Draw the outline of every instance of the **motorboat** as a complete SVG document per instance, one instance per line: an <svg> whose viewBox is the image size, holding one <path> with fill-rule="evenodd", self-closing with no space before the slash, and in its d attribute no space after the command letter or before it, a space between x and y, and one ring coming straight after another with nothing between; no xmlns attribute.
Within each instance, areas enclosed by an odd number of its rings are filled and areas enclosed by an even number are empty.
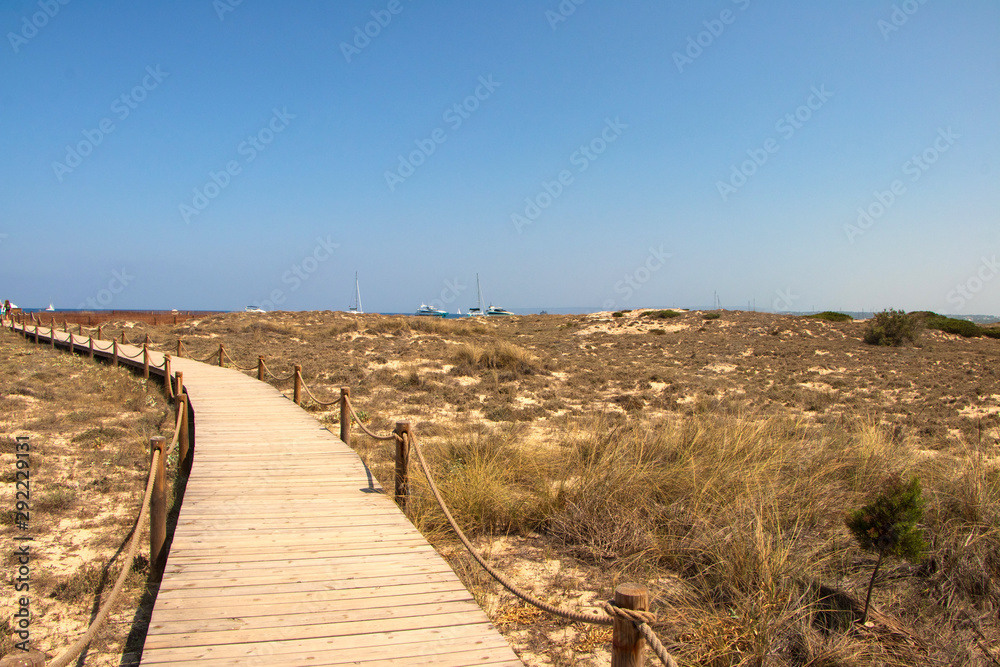
<svg viewBox="0 0 1000 667"><path fill-rule="evenodd" d="M439 317L446 317L448 312L425 304L421 304L414 315L420 316Z"/></svg>
<svg viewBox="0 0 1000 667"><path fill-rule="evenodd" d="M496 306L490 305L487 310L486 315L489 316L512 316L515 314L510 311Z"/></svg>
<svg viewBox="0 0 1000 667"><path fill-rule="evenodd" d="M266 311L261 308L257 306L246 306L244 312L249 313L265 313Z"/></svg>

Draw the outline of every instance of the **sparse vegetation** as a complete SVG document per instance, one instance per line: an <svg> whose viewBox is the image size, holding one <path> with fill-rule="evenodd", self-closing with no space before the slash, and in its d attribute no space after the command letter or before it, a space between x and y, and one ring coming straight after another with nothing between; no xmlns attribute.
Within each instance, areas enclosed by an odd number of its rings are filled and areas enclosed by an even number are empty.
<svg viewBox="0 0 1000 667"><path fill-rule="evenodd" d="M919 338L920 324L915 318L905 312L890 309L875 314L866 327L863 340L870 345L889 346L897 347L909 343L914 343Z"/></svg>
<svg viewBox="0 0 1000 667"><path fill-rule="evenodd" d="M833 322L849 322L854 320L851 316L844 313L832 311L825 311L816 313L806 316L810 318Z"/></svg>
<svg viewBox="0 0 1000 667"><path fill-rule="evenodd" d="M703 314L703 320L709 321L716 320L721 318L721 314L717 312L711 312Z"/></svg>

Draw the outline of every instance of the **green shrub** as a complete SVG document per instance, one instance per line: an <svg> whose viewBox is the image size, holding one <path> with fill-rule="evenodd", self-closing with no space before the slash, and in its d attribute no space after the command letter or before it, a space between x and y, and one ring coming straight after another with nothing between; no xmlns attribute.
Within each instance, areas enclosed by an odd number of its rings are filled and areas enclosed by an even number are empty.
<svg viewBox="0 0 1000 667"><path fill-rule="evenodd" d="M660 310L656 311L648 311L642 314L643 317L648 317L656 319L668 319L680 316L682 313L672 310Z"/></svg>
<svg viewBox="0 0 1000 667"><path fill-rule="evenodd" d="M665 335L666 333L665 329L659 328L655 328L650 330L651 335Z"/></svg>
<svg viewBox="0 0 1000 667"><path fill-rule="evenodd" d="M878 557L868 588L862 622L867 620L871 591L881 562L886 555L901 557L914 560L920 557L926 548L926 544L916 524L922 519L924 505L919 478L914 477L906 484L896 478L883 485L885 490L874 498L871 503L851 513L845 523L863 549L877 553Z"/></svg>
<svg viewBox="0 0 1000 667"><path fill-rule="evenodd" d="M706 313L703 317L704 320L713 320L720 319L721 315L721 314L716 312L712 312L710 313Z"/></svg>
<svg viewBox="0 0 1000 667"><path fill-rule="evenodd" d="M919 323L915 318L903 311L890 309L875 314L868 324L864 336L864 342L872 345L891 346L900 346L908 342L915 342L919 336Z"/></svg>
<svg viewBox="0 0 1000 667"><path fill-rule="evenodd" d="M839 322L854 321L851 316L844 313L832 311L826 311L806 316L810 318L833 322Z"/></svg>
<svg viewBox="0 0 1000 667"><path fill-rule="evenodd" d="M963 337L978 337L983 335L983 329L973 322L967 320L948 317L931 312L922 312L914 315L920 318L926 328L931 329L939 330L943 332L962 336Z"/></svg>
<svg viewBox="0 0 1000 667"><path fill-rule="evenodd" d="M996 339L1000 339L1000 328L982 328L981 331L983 336Z"/></svg>
<svg viewBox="0 0 1000 667"><path fill-rule="evenodd" d="M617 311L612 313L612 317L616 318L620 318L625 316L623 311Z"/></svg>

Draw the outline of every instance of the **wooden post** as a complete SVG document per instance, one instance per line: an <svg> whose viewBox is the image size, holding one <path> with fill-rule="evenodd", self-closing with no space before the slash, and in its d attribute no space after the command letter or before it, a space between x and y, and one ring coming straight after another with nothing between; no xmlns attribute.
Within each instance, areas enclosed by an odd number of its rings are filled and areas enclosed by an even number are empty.
<svg viewBox="0 0 1000 667"><path fill-rule="evenodd" d="M71 332L67 332L69 333L68 346L68 350L70 354L73 354L74 350L74 334Z"/></svg>
<svg viewBox="0 0 1000 667"><path fill-rule="evenodd" d="M37 323L35 323L34 330L34 343L37 344L39 343L39 327Z"/></svg>
<svg viewBox="0 0 1000 667"><path fill-rule="evenodd" d="M182 342L181 338L178 338L177 343L177 351L176 356L181 357L182 357Z"/></svg>
<svg viewBox="0 0 1000 667"><path fill-rule="evenodd" d="M257 378L260 382L264 380L264 359L263 355L259 355L258 360Z"/></svg>
<svg viewBox="0 0 1000 667"><path fill-rule="evenodd" d="M89 336L89 358L92 359L94 358L94 341L93 336Z"/></svg>
<svg viewBox="0 0 1000 667"><path fill-rule="evenodd" d="M54 320L50 325L49 329L50 341L50 346L55 349L55 337Z"/></svg>
<svg viewBox="0 0 1000 667"><path fill-rule="evenodd" d="M350 391L349 387L341 387L340 404L340 438L345 444L350 445L350 411L348 403L350 395Z"/></svg>
<svg viewBox="0 0 1000 667"><path fill-rule="evenodd" d="M146 333L144 339L144 344L148 345L151 341L148 333Z"/></svg>
<svg viewBox="0 0 1000 667"><path fill-rule="evenodd" d="M183 374L181 370L176 373L176 386L174 391L176 396L180 396L184 393Z"/></svg>
<svg viewBox="0 0 1000 667"><path fill-rule="evenodd" d="M103 330L102 332L103 327L100 323L97 328L97 337L100 341L103 337Z"/></svg>
<svg viewBox="0 0 1000 667"><path fill-rule="evenodd" d="M301 371L301 365L294 365L294 386L293 395L295 404L300 405L301 403L301 386L302 382Z"/></svg>
<svg viewBox="0 0 1000 667"><path fill-rule="evenodd" d="M191 465L190 456L190 441L188 403L188 398L186 394L178 394L177 398L176 407L177 411L176 418L179 425L179 436L178 440L179 452L179 467L187 474L190 470Z"/></svg>
<svg viewBox="0 0 1000 667"><path fill-rule="evenodd" d="M144 379L149 379L149 365L150 367L149 358L148 345L145 343L143 343L143 373Z"/></svg>
<svg viewBox="0 0 1000 667"><path fill-rule="evenodd" d="M150 439L151 473L155 475L153 485L150 504L150 555L149 559L151 576L157 581L161 576L165 565L166 557L165 545L166 539L166 523L167 513L166 492L165 447L166 439L161 436L155 436ZM158 458L154 472L152 466L154 457ZM158 451L160 456L155 457Z"/></svg>
<svg viewBox="0 0 1000 667"><path fill-rule="evenodd" d="M82 323L78 323L78 329L77 333L82 335Z"/></svg>
<svg viewBox="0 0 1000 667"><path fill-rule="evenodd" d="M64 319L63 326L63 332L68 332L68 324L67 320Z"/></svg>
<svg viewBox="0 0 1000 667"><path fill-rule="evenodd" d="M614 617L613 622L613 628L612 667L640 667L645 664L645 641L631 620ZM648 587L634 583L625 583L618 586L615 591L614 600L616 606L626 609L648 611Z"/></svg>
<svg viewBox="0 0 1000 667"><path fill-rule="evenodd" d="M219 367L225 367L224 350L224 344L220 342L219 349Z"/></svg>
<svg viewBox="0 0 1000 667"><path fill-rule="evenodd" d="M117 340L113 340L113 366L118 367L118 344Z"/></svg>
<svg viewBox="0 0 1000 667"><path fill-rule="evenodd" d="M409 444L408 439L411 433L409 421L396 422L394 433L400 437L396 441L395 476L395 498L400 507L405 511L409 494L408 473ZM404 433L408 436L405 441L402 437Z"/></svg>
<svg viewBox="0 0 1000 667"><path fill-rule="evenodd" d="M125 333L123 329L121 333L121 343L124 344L126 343Z"/></svg>

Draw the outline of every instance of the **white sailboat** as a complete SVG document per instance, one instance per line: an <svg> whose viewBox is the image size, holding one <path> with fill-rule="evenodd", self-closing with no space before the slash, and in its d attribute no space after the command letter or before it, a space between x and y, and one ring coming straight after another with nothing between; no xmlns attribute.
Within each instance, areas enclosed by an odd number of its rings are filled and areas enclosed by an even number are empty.
<svg viewBox="0 0 1000 667"><path fill-rule="evenodd" d="M483 297L480 284L479 274L477 272L477 282L478 304L476 307L468 307L467 316L471 317L484 316L485 314L482 307L483 301Z"/></svg>
<svg viewBox="0 0 1000 667"><path fill-rule="evenodd" d="M356 273L356 286L354 300L348 310L349 313L356 314L362 314L364 313L362 305L357 272Z"/></svg>

